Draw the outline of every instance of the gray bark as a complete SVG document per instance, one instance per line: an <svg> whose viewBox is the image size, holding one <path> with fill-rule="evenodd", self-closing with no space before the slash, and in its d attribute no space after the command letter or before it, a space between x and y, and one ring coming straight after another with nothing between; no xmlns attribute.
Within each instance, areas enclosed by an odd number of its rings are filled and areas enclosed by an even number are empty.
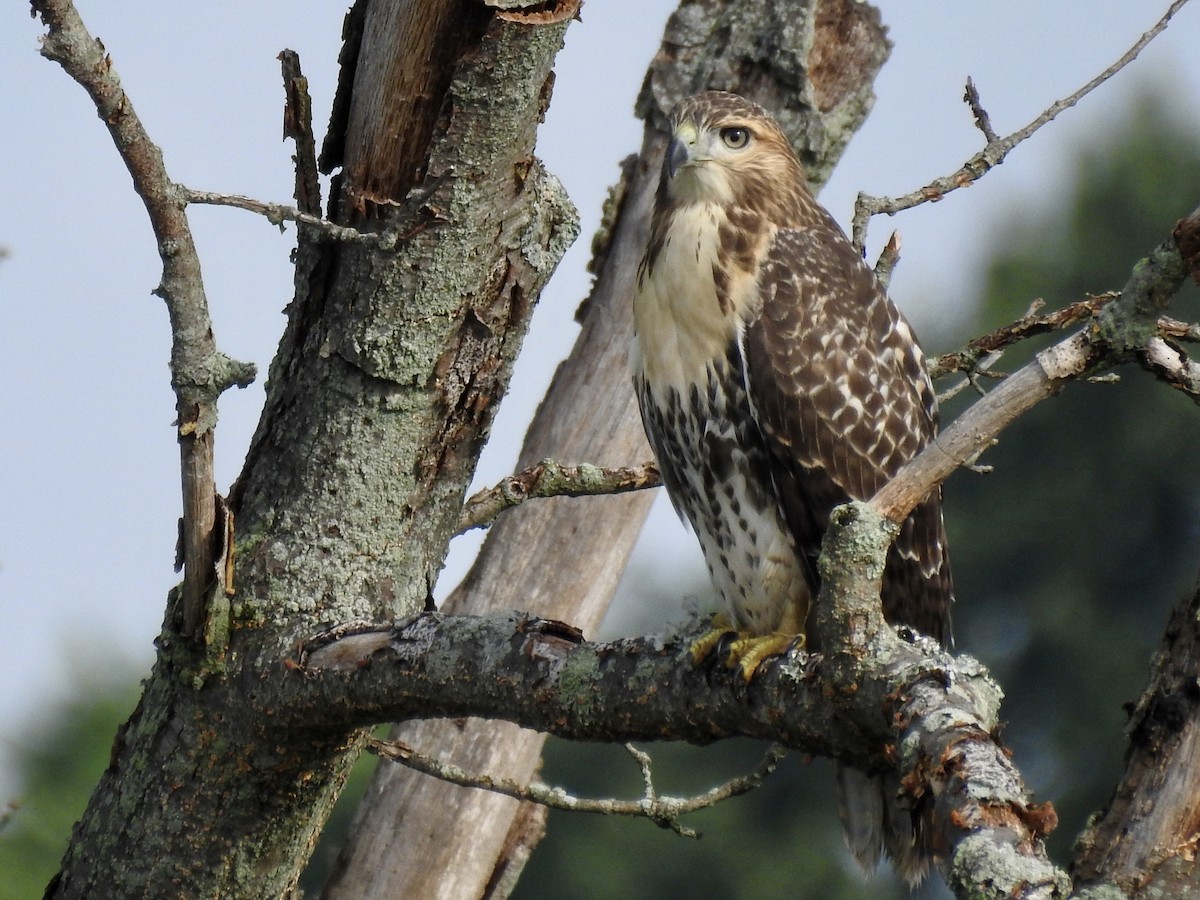
<svg viewBox="0 0 1200 900"><path fill-rule="evenodd" d="M1200 803L1197 798L1200 781L1200 686L1195 675L1200 669L1200 592L1178 605L1171 617L1161 646L1152 663L1150 682L1133 710L1127 729L1130 742L1125 773L1107 809L1095 818L1077 844L1071 872L1079 886L1116 885L1131 897L1200 897L1200 883L1195 846L1200 827Z"/></svg>

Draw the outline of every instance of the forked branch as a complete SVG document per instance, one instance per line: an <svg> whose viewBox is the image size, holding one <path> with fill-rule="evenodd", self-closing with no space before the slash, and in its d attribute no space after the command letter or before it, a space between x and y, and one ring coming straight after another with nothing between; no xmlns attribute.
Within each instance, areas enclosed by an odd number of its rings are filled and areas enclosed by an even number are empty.
<svg viewBox="0 0 1200 900"><path fill-rule="evenodd" d="M1145 32L1123 56L1077 91L1055 102L1024 127L1004 137L997 136L982 105L975 84L968 78L964 99L968 103L978 127L986 139L985 147L950 175L941 177L910 193L896 197L876 197L862 192L858 196L852 221L852 237L856 247L864 247L870 218L879 214L890 215L932 201L936 202L957 189L969 186L993 168L1001 164L1012 150L1061 113L1077 103L1132 62L1149 43L1167 27L1170 21L1189 0L1174 0L1164 15L1149 31Z"/></svg>
<svg viewBox="0 0 1200 900"><path fill-rule="evenodd" d="M420 753L398 741L373 739L368 744L368 749L382 757L428 775L462 786L485 790L555 809L570 811L645 818L684 837L699 838L700 833L680 822L680 816L714 806L721 801L744 794L756 788L770 776L787 753L785 748L774 744L752 771L692 797L660 796L654 786L649 755L630 744L624 745L641 767L645 789L642 799L631 800L579 798L560 788L538 783L523 785L507 779L495 779L488 776L470 772Z"/></svg>

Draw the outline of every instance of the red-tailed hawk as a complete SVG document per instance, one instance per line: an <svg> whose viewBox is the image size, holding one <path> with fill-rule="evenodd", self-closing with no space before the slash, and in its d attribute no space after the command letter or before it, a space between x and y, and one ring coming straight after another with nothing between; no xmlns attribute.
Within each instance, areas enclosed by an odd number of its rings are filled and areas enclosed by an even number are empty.
<svg viewBox="0 0 1200 900"><path fill-rule="evenodd" d="M810 194L801 164L778 125L763 109L736 95L708 91L681 102L672 115L673 129L634 300L637 345L634 372L643 421L670 496L698 536L714 586L733 625L753 639L734 644L747 678L760 661L806 631L819 585L816 562L832 508L850 499L868 499L936 435L936 400L921 351L910 328L838 225ZM886 617L944 642L948 637L952 588L938 491L912 512L889 552L881 599ZM873 867L884 848L909 880L920 879L928 863L917 812L899 796L896 778L873 779L847 769L839 776L847 841L862 865Z"/></svg>

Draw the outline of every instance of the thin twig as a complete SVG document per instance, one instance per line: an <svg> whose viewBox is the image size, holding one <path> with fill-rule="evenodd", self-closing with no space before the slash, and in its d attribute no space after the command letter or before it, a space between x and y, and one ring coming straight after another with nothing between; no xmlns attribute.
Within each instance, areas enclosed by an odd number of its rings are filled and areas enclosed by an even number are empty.
<svg viewBox="0 0 1200 900"><path fill-rule="evenodd" d="M631 467L603 467L587 464L568 466L546 458L539 463L507 478L491 488L480 491L466 501L457 529L457 534L488 525L502 512L531 498L572 497L619 493L655 487L661 483L659 471L653 462Z"/></svg>
<svg viewBox="0 0 1200 900"><path fill-rule="evenodd" d="M405 211L397 219L395 225L382 232L370 232L336 224L319 216L288 205L258 200L241 195L199 191L181 185L175 186L185 203L217 205L242 209L263 216L274 225L282 227L282 222L291 221L313 229L315 237L341 242L370 242L387 251L393 250L416 233L442 221L435 211L421 212L436 191L453 175L448 171L413 193L402 203L390 203Z"/></svg>
<svg viewBox="0 0 1200 900"><path fill-rule="evenodd" d="M342 242L354 242L358 241L375 243L392 250L398 241L395 234L363 232L353 228L339 225L321 217L288 205L258 200L241 195L202 191L180 186L186 203L225 206L246 210L261 215L274 225L281 227L286 220L310 227L328 240Z"/></svg>
<svg viewBox="0 0 1200 900"><path fill-rule="evenodd" d="M653 784L650 755L628 744L626 748L638 763L643 773L645 793L639 800L595 799L575 797L561 788L538 783L523 785L508 779L498 779L485 775L467 772L459 767L419 753L401 742L372 739L368 741L368 750L414 770L461 786L481 789L560 810L646 818L685 837L698 838L701 834L677 821L680 816L711 807L724 800L747 793L762 784L774 771L788 752L781 745L773 745L752 771L692 797L659 796Z"/></svg>
<svg viewBox="0 0 1200 900"><path fill-rule="evenodd" d="M1002 351L996 351L985 355L963 371L967 372L960 381L937 395L938 404L943 405L961 392L967 387L972 387L981 395L985 393L979 383L981 377L1001 379L1008 374L990 371L1002 356Z"/></svg>
<svg viewBox="0 0 1200 900"><path fill-rule="evenodd" d="M1118 294L1110 292L1104 294L1094 295L1045 315L1036 314L1043 304L1036 301L1027 313L1019 319L973 339L960 349L935 357L929 361L930 377L937 378L956 371L984 374L980 362L1003 349L1031 337L1063 329L1093 317L1104 304L1116 298ZM996 377L996 373L986 373L991 377Z"/></svg>
<svg viewBox="0 0 1200 900"><path fill-rule="evenodd" d="M939 178L911 193L897 197L876 197L861 192L857 197L852 224L852 235L855 246L864 247L869 222L872 217L881 213L890 215L932 201L937 201L958 188L969 186L991 169L1002 163L1010 151L1062 112L1071 107L1133 61L1148 44L1166 28L1172 18L1189 0L1175 0L1162 18L1148 31L1118 60L1074 93L1053 103L1037 117L1024 127L1004 138L997 138L991 130L990 122L972 82L968 81L966 100L971 107L978 126L988 138L986 146L951 175Z"/></svg>

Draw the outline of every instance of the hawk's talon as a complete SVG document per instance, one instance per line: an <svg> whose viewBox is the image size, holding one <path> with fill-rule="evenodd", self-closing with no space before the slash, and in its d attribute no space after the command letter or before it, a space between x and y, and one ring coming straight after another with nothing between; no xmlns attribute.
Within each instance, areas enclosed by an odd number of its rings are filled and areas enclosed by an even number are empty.
<svg viewBox="0 0 1200 900"><path fill-rule="evenodd" d="M750 682L763 662L771 657L784 655L797 645L803 647L805 643L805 636L775 632L758 636L744 635L730 645L726 665L730 668L737 668L745 682Z"/></svg>
<svg viewBox="0 0 1200 900"><path fill-rule="evenodd" d="M763 662L770 657L785 655L793 649L805 647L805 635L775 632L757 636L727 626L728 620L722 613L713 618L713 628L693 642L689 651L694 665L699 665L715 653L726 668L738 670L745 682L750 682Z"/></svg>
<svg viewBox="0 0 1200 900"><path fill-rule="evenodd" d="M716 651L720 650L728 635L737 637L739 633L734 630L730 621L724 613L718 613L712 617L711 629L692 643L689 650L693 665L698 666Z"/></svg>

